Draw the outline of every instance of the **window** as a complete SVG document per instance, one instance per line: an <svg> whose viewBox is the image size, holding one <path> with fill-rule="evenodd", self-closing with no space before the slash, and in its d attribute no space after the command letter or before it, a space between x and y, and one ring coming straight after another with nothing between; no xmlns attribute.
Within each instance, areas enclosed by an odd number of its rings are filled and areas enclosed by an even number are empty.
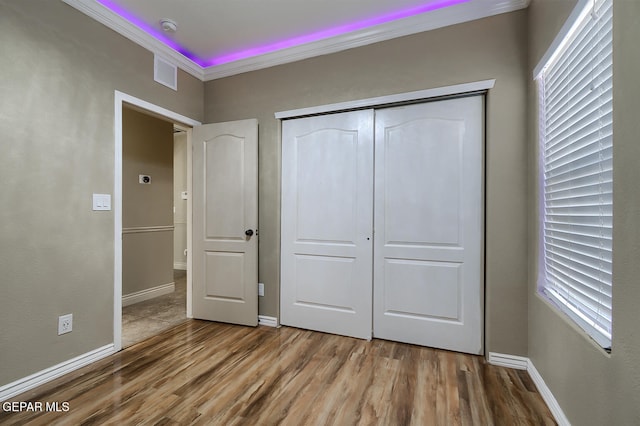
<svg viewBox="0 0 640 426"><path fill-rule="evenodd" d="M538 83L540 108L540 228L541 248L539 280L539 291L570 317L603 347L610 350L612 323L612 230L613 225L612 100L612 0L589 0L580 2L534 73Z"/></svg>

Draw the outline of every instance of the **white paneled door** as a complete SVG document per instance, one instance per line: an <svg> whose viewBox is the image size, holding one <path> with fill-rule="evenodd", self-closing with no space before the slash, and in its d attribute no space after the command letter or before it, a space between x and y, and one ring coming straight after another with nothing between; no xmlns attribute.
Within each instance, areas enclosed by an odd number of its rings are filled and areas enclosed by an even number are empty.
<svg viewBox="0 0 640 426"><path fill-rule="evenodd" d="M281 322L287 325L364 338L375 337L476 354L482 353L483 313L483 97L476 96L390 108L350 112L283 121L282 171L282 245Z"/></svg>
<svg viewBox="0 0 640 426"><path fill-rule="evenodd" d="M197 126L193 130L193 294L193 317L201 319L255 326L258 321L257 285L258 281L257 196L257 120L246 120Z"/></svg>
<svg viewBox="0 0 640 426"><path fill-rule="evenodd" d="M375 124L375 225L374 268L374 337L476 354L482 353L483 313L483 252L483 97L476 96L376 111Z"/></svg>
<svg viewBox="0 0 640 426"><path fill-rule="evenodd" d="M282 122L282 147L281 286L281 324L368 339L371 337L372 283L373 181L373 110L360 111L291 120Z"/></svg>

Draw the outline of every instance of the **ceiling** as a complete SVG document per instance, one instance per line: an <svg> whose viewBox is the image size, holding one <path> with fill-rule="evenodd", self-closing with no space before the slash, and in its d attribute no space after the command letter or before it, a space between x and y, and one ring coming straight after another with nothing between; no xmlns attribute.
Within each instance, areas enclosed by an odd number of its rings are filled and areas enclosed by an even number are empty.
<svg viewBox="0 0 640 426"><path fill-rule="evenodd" d="M203 0L62 0L202 80L208 80L333 52L507 12L527 7L529 0ZM174 33L163 32L160 22L164 18L177 23L177 29Z"/></svg>

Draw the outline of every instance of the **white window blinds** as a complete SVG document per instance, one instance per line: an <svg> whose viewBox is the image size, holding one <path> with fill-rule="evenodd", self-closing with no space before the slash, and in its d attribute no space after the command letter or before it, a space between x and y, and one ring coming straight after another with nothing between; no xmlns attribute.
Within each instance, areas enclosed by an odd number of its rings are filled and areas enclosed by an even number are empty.
<svg viewBox="0 0 640 426"><path fill-rule="evenodd" d="M564 40L550 58L537 77L540 97L540 126L542 179L541 188L542 217L541 234L543 253L539 286L542 292L572 318L600 344L607 349L611 344L612 316L612 212L613 208L612 118L612 0L589 0Z"/></svg>

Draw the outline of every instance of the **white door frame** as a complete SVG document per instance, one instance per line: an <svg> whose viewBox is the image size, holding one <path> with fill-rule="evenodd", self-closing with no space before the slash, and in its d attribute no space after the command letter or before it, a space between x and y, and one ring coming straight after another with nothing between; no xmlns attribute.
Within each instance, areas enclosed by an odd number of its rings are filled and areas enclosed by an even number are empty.
<svg viewBox="0 0 640 426"><path fill-rule="evenodd" d="M275 118L279 120L321 114L332 113L357 109L374 108L386 105L423 100L427 100L439 97L460 95L468 93L488 91L494 87L496 79L485 80L440 87L416 91L357 100L298 109L278 112L274 114Z"/></svg>
<svg viewBox="0 0 640 426"><path fill-rule="evenodd" d="M114 352L122 350L122 160L122 110L125 103L142 109L154 115L158 115L171 121L191 127L197 126L203 123L146 101L116 90L114 100L115 108L114 113L115 123L114 127L115 141L114 170L114 186L112 204L114 215L114 311L113 326ZM191 132L190 128L187 132L187 190L189 195L187 203L187 317L192 318L191 294L192 288L192 234L192 143Z"/></svg>

